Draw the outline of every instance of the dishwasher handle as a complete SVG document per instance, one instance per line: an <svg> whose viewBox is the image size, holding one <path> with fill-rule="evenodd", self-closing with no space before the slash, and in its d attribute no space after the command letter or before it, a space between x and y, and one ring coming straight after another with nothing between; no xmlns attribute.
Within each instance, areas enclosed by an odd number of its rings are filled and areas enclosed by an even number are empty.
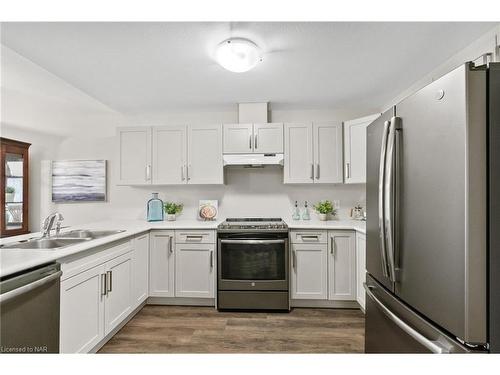
<svg viewBox="0 0 500 375"><path fill-rule="evenodd" d="M48 283L52 281L60 278L62 274L62 271L58 271L43 278L37 280L25 285L0 295L0 303L3 303L29 292Z"/></svg>

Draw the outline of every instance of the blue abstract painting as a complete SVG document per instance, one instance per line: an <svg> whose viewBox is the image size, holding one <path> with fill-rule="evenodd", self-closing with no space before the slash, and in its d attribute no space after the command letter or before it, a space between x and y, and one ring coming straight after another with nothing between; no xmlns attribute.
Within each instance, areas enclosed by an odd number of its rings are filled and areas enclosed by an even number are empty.
<svg viewBox="0 0 500 375"><path fill-rule="evenodd" d="M52 202L75 202L106 201L106 160L68 160L66 161L52 161Z"/></svg>

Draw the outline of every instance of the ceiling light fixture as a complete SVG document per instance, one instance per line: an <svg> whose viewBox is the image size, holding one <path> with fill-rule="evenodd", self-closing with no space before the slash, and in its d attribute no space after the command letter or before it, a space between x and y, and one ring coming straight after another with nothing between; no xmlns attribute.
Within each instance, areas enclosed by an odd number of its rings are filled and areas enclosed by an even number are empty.
<svg viewBox="0 0 500 375"><path fill-rule="evenodd" d="M262 56L260 48L253 42L249 40L241 38L230 38L220 43L217 47L215 54L215 59L221 66L230 71L239 73L248 71L256 66L258 62L262 61Z"/></svg>

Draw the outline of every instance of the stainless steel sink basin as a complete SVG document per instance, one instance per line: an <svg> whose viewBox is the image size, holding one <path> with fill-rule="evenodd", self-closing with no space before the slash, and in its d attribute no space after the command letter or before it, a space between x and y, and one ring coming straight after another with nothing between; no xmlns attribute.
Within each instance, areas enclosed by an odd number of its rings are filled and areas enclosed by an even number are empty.
<svg viewBox="0 0 500 375"><path fill-rule="evenodd" d="M31 249L58 249L63 247L72 245L80 243L90 239L79 238L81 239L71 238L56 238L38 238L22 242L17 242L9 244L2 245L1 248L8 249L8 248Z"/></svg>
<svg viewBox="0 0 500 375"><path fill-rule="evenodd" d="M95 239L100 238L119 233L124 232L124 230L74 230L60 234L55 238L60 239L69 239L67 238L76 239Z"/></svg>
<svg viewBox="0 0 500 375"><path fill-rule="evenodd" d="M124 230L73 230L68 232L62 233L56 237L44 238L36 238L25 241L11 243L3 245L0 245L0 248L7 249L48 249L46 250L57 249L76 244L124 232Z"/></svg>

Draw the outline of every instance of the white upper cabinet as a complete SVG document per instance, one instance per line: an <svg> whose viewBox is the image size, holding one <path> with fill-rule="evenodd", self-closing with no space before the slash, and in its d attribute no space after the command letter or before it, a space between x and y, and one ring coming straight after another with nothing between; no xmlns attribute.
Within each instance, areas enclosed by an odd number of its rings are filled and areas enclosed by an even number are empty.
<svg viewBox="0 0 500 375"><path fill-rule="evenodd" d="M313 171L314 164L313 157L313 139L312 124L306 123L304 124L285 124L284 129L284 183L312 183L314 178Z"/></svg>
<svg viewBox="0 0 500 375"><path fill-rule="evenodd" d="M333 123L319 123L311 124L306 123L302 124L285 124L284 171L284 183L341 183L343 178L342 171L342 129L341 124Z"/></svg>
<svg viewBox="0 0 500 375"><path fill-rule="evenodd" d="M151 149L151 127L127 127L118 129L119 155L119 168L118 175L119 184L129 185L140 184L151 184L151 158L152 154Z"/></svg>
<svg viewBox="0 0 500 375"><path fill-rule="evenodd" d="M344 122L344 157L345 179L345 183L366 183L366 129L368 125L380 116L380 114L373 115L349 121Z"/></svg>
<svg viewBox="0 0 500 375"><path fill-rule="evenodd" d="M266 123L264 124L253 124L253 131L254 141L253 139L254 151L256 153L283 153L283 123Z"/></svg>
<svg viewBox="0 0 500 375"><path fill-rule="evenodd" d="M231 153L235 154L242 153L244 154L253 152L253 124L223 124L224 132L224 148L223 146L224 153Z"/></svg>
<svg viewBox="0 0 500 375"><path fill-rule="evenodd" d="M329 284L328 288L329 294L328 298L331 300L342 300L355 301L357 296L356 275L356 262L355 233L352 231L342 231L337 230L328 232L328 239L329 237L328 248L329 253L328 260L328 280Z"/></svg>
<svg viewBox="0 0 500 375"><path fill-rule="evenodd" d="M261 124L224 124L224 143L223 152L227 154L269 153L283 153L283 123L263 123Z"/></svg>
<svg viewBox="0 0 500 375"><path fill-rule="evenodd" d="M185 174L186 156L186 126L165 126L163 127L153 127L152 136L153 151L152 153L153 165L152 178L153 184L186 184Z"/></svg>
<svg viewBox="0 0 500 375"><path fill-rule="evenodd" d="M342 164L342 123L313 123L314 157L315 161L314 176L314 183L343 183Z"/></svg>
<svg viewBox="0 0 500 375"><path fill-rule="evenodd" d="M120 128L118 132L119 138L119 185L141 185L148 184L163 185L190 184L223 184L222 131L222 125L184 125L176 126Z"/></svg>
<svg viewBox="0 0 500 375"><path fill-rule="evenodd" d="M215 125L192 125L188 127L188 148L186 176L188 184L223 184L223 146L222 125L217 124Z"/></svg>

